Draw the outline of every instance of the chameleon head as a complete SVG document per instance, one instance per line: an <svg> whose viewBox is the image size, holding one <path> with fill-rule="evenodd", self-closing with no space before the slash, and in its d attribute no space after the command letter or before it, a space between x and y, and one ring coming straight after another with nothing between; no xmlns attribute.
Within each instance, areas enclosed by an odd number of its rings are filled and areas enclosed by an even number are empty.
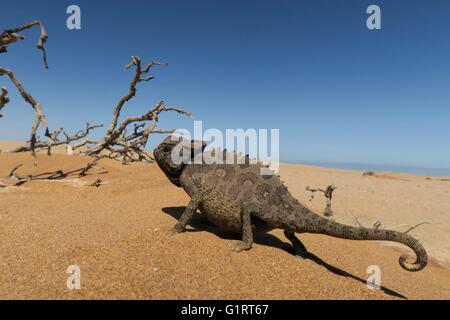
<svg viewBox="0 0 450 320"><path fill-rule="evenodd" d="M187 164L191 163L194 158L195 157L202 153L206 146L206 143L202 141L189 140L185 140L173 136L169 136L153 151L153 155L158 165L172 183L181 188L180 177L184 168Z"/></svg>

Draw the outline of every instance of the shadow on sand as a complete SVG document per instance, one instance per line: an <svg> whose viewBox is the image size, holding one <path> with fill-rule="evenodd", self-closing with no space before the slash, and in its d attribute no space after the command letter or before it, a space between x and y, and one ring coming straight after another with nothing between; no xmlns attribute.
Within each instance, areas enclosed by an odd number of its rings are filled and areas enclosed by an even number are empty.
<svg viewBox="0 0 450 320"><path fill-rule="evenodd" d="M186 232L200 232L204 231L212 233L223 239L233 239L237 240L240 239L238 234L220 230L220 229L210 223L203 217L199 214L196 214L189 225L195 229L187 229ZM268 233L259 233L255 235L254 242L260 245L271 246L285 251L293 255L295 254L294 250L291 244L280 240L280 239L273 235ZM330 264L320 258L312 253L308 253L307 256L301 257L310 260L323 267L329 271L337 275L355 280L365 285L367 284L366 280ZM174 219L178 220L184 211L186 207L167 207L162 209L163 212L173 217ZM404 295L383 286L380 289L386 294L397 298L408 299Z"/></svg>
<svg viewBox="0 0 450 320"><path fill-rule="evenodd" d="M22 166L22 164L15 167L7 178L13 179L17 180L14 186L20 186L30 181L42 180L46 180L53 181L62 180L69 177L76 176L81 178L93 175L103 175L108 173L108 171L104 171L94 174L89 174L88 171L93 168L96 161L94 161L79 169L72 170L66 172L62 170L50 171L52 172L46 172L34 175L20 176L16 175L15 171Z"/></svg>

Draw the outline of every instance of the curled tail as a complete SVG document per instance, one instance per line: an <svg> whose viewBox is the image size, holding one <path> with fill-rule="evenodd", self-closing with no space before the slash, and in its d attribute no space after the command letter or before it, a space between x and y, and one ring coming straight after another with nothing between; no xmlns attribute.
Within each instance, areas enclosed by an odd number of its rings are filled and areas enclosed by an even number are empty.
<svg viewBox="0 0 450 320"><path fill-rule="evenodd" d="M401 232L396 231L372 228L356 227L342 224L323 218L308 210L306 217L305 223L300 224L298 232L315 233L328 235L334 237L353 240L372 240L391 241L401 243L412 249L416 255L416 261L409 263L407 255L402 255L399 259L400 266L408 271L417 271L421 270L427 265L428 257L424 248L416 239L409 235Z"/></svg>

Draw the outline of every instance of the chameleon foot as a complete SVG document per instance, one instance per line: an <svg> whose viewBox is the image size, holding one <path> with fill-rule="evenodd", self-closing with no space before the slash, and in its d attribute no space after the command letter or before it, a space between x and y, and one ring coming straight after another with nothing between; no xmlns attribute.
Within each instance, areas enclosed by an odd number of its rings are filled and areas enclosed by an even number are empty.
<svg viewBox="0 0 450 320"><path fill-rule="evenodd" d="M251 249L251 244L248 244L243 241L236 241L232 246L233 251L238 252L239 252Z"/></svg>
<svg viewBox="0 0 450 320"><path fill-rule="evenodd" d="M167 235L170 236L174 236L178 234L183 232L185 230L183 229L177 228L177 226L174 227L167 231Z"/></svg>

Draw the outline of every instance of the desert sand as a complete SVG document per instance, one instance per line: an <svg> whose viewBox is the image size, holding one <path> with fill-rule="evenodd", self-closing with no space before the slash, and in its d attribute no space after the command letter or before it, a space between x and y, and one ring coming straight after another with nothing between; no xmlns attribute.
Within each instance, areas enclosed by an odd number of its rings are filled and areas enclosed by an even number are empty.
<svg viewBox="0 0 450 320"><path fill-rule="evenodd" d="M430 222L410 232L425 245L431 261L423 271L413 273L405 271L397 264L401 252L410 252L408 248L383 242L343 240L320 235L300 235L312 255L307 259L296 258L281 230L258 235L251 251L234 253L230 247L235 235L222 232L199 217L195 218L187 232L174 236L167 234L189 201L184 191L172 185L155 164L138 163L125 166L111 160L103 160L84 178L70 172L84 167L91 159L60 154L37 156L36 167L32 155L0 153L0 183L12 184L4 179L17 164L23 164L17 173L21 175L40 175L39 179L29 181L19 187L9 186L0 189L0 299L302 299L450 299L450 182L443 179L404 174L378 173L373 176L363 176L361 172L297 165L282 165L280 173L291 193L319 214L325 207L324 197L317 193L312 201L305 187L324 187L333 183L338 187L333 198L334 220L355 225L355 215L361 225L372 226L377 220L385 227L402 231L421 222ZM369 290L366 285L367 269L371 264L381 267L381 290ZM67 267L76 264L81 268L81 290L67 290ZM48 180L49 175L59 169L69 174L63 180ZM7 151L15 143L0 143L0 149ZM90 186L98 177L104 184L98 188Z"/></svg>

